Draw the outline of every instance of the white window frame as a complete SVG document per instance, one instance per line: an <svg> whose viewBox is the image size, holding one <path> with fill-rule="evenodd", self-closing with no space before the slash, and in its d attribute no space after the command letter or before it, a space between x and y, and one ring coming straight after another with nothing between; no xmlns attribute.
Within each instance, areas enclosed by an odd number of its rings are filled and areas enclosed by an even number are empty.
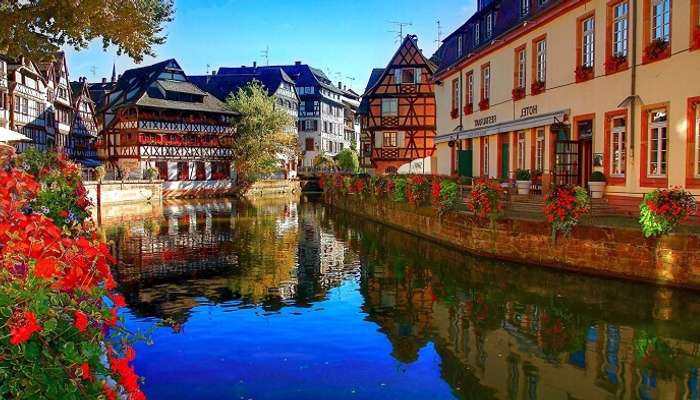
<svg viewBox="0 0 700 400"><path fill-rule="evenodd" d="M527 73L526 68L527 59L526 52L526 48L522 48L518 54L518 87L523 89L526 88L527 81L526 74Z"/></svg>
<svg viewBox="0 0 700 400"><path fill-rule="evenodd" d="M520 16L523 17L527 16L529 14L530 10L530 0L521 0L520 5Z"/></svg>
<svg viewBox="0 0 700 400"><path fill-rule="evenodd" d="M489 100L490 102L491 96L490 97L491 92L490 90L491 88L490 82L491 83L490 65L482 69L482 100Z"/></svg>
<svg viewBox="0 0 700 400"><path fill-rule="evenodd" d="M485 38L488 39L492 37L493 31L493 14L489 12L486 16L485 21Z"/></svg>
<svg viewBox="0 0 700 400"><path fill-rule="evenodd" d="M664 41L669 42L671 33L671 0L652 0L651 5L650 27L651 31L651 40L663 39ZM656 12L660 9L660 13Z"/></svg>
<svg viewBox="0 0 700 400"><path fill-rule="evenodd" d="M668 153L669 153L668 117L666 108L649 111L649 124L647 154L648 154L647 169L647 176L654 178L665 178L668 174ZM657 113L666 113L666 120L661 122L653 122L653 116ZM658 173L653 173L652 164L657 164ZM652 142L658 141L655 151L653 149ZM654 133L656 130L656 139L654 139ZM662 143L662 138L666 142Z"/></svg>
<svg viewBox="0 0 700 400"><path fill-rule="evenodd" d="M480 44L480 24L477 22L474 26L474 45L477 46Z"/></svg>
<svg viewBox="0 0 700 400"><path fill-rule="evenodd" d="M381 104L381 111L382 117L395 117L399 115L398 108L398 99L394 98L383 98ZM395 106L390 106L393 104Z"/></svg>
<svg viewBox="0 0 700 400"><path fill-rule="evenodd" d="M489 171L489 138L487 135L485 138L484 136L483 152L484 156L484 160L482 160L483 168L483 172L485 176L490 176Z"/></svg>
<svg viewBox="0 0 700 400"><path fill-rule="evenodd" d="M474 103L474 74L472 70L467 76L467 104L471 104L472 106Z"/></svg>
<svg viewBox="0 0 700 400"><path fill-rule="evenodd" d="M387 132L382 132L382 148L397 148L398 146L398 132L392 131L385 131ZM390 135L390 139L389 141L385 140L387 139L387 135ZM393 134L393 144L391 138L391 134Z"/></svg>
<svg viewBox="0 0 700 400"><path fill-rule="evenodd" d="M629 37L629 1L624 1L614 6L612 12L613 12L612 47L612 52L614 56L623 57L627 57L628 53Z"/></svg>
<svg viewBox="0 0 700 400"><path fill-rule="evenodd" d="M451 106L452 110L459 110L459 98L461 93L460 88L459 79L456 78L451 81Z"/></svg>
<svg viewBox="0 0 700 400"><path fill-rule="evenodd" d="M544 172L545 160L545 144L546 146L545 137L546 139L545 132L545 128L539 128L536 132L536 148L535 169L541 172Z"/></svg>
<svg viewBox="0 0 700 400"><path fill-rule="evenodd" d="M624 177L626 172L626 164L627 152L626 148L627 144L627 118L623 116L611 118L610 125L611 136L610 141L610 175L616 177ZM621 126L615 126L615 120L623 120L624 124Z"/></svg>
<svg viewBox="0 0 700 400"><path fill-rule="evenodd" d="M517 133L518 155L518 169L526 169L526 135L525 131L520 131Z"/></svg>
<svg viewBox="0 0 700 400"><path fill-rule="evenodd" d="M594 15L581 21L582 36L581 39L582 40L581 47L582 54L581 55L581 66L592 68L595 64L595 20Z"/></svg>
<svg viewBox="0 0 700 400"><path fill-rule="evenodd" d="M546 68L547 70L546 55L547 51L546 38L536 43L537 65L536 77L539 82L546 82Z"/></svg>

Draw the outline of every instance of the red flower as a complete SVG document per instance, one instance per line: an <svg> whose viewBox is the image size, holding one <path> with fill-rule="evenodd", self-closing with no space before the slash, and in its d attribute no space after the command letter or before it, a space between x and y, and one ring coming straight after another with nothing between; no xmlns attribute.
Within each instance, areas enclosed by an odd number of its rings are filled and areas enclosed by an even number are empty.
<svg viewBox="0 0 700 400"><path fill-rule="evenodd" d="M58 216L62 218L67 218L69 214L68 211L64 210L60 210L62 211L59 211Z"/></svg>
<svg viewBox="0 0 700 400"><path fill-rule="evenodd" d="M120 308L122 308L126 306L126 302L124 297L120 294L114 294L110 297L113 302L115 307Z"/></svg>
<svg viewBox="0 0 700 400"><path fill-rule="evenodd" d="M35 267L35 274L39 277L49 279L57 275L58 271L57 270L57 265L58 263L56 259L52 258L43 258L38 260Z"/></svg>
<svg viewBox="0 0 700 400"><path fill-rule="evenodd" d="M82 379L85 380L89 380L91 377L91 373L89 363L85 362L80 365L81 375Z"/></svg>
<svg viewBox="0 0 700 400"><path fill-rule="evenodd" d="M86 315L81 311L76 311L74 314L74 325L80 332L84 332L87 329L88 325L88 319Z"/></svg>
<svg viewBox="0 0 700 400"><path fill-rule="evenodd" d="M10 341L12 345L18 345L29 340L33 334L33 333L42 331L42 327L38 325L36 317L34 313L29 311L25 311L23 312L16 312L12 317L10 333L11 338Z"/></svg>

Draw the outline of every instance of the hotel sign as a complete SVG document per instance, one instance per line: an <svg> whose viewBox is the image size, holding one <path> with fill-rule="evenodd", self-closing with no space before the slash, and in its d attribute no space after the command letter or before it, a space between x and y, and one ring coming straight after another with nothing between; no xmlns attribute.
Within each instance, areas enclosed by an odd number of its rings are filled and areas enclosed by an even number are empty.
<svg viewBox="0 0 700 400"><path fill-rule="evenodd" d="M534 116L538 114L538 109L537 105L532 105L534 106L528 106L521 109L521 111L520 118L524 118Z"/></svg>
<svg viewBox="0 0 700 400"><path fill-rule="evenodd" d="M474 120L474 124L476 128L483 127L489 125L495 124L497 122L497 118L496 115L491 115L493 116L489 116L477 119Z"/></svg>

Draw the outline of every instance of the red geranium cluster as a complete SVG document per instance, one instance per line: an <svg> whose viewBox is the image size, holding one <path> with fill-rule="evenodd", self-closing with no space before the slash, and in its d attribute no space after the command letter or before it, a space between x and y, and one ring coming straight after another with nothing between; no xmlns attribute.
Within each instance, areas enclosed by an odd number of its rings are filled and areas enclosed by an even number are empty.
<svg viewBox="0 0 700 400"><path fill-rule="evenodd" d="M104 242L100 240L90 220L62 227L46 214L34 209L37 200L54 188L39 184L32 174L14 167L8 161L0 172L0 296L6 300L0 306L0 325L5 327L5 339L0 341L3 363L12 369L11 378L3 383L10 389L9 398L24 398L21 394L32 393L39 398L64 398L63 394L80 392L85 398L96 398L106 386L121 398L140 399L143 395L138 387L138 377L129 381L129 385L111 383L114 377L121 376L107 369L102 361L103 349L109 327L117 327L117 309L125 305L124 297L111 292L116 286L109 267L114 260ZM56 169L74 176L78 174L70 164L65 164ZM38 364L44 376L32 379L31 371L35 371ZM81 202L72 206L84 209L83 194L72 199ZM113 332L111 337L121 336L121 332ZM39 174L47 173L40 169Z"/></svg>
<svg viewBox="0 0 700 400"><path fill-rule="evenodd" d="M354 176L351 191L352 189L352 193L360 194L364 194L365 189L366 187L366 183L364 178L362 177L355 177Z"/></svg>
<svg viewBox="0 0 700 400"><path fill-rule="evenodd" d="M668 190L664 189L659 189L646 195L640 207L640 221L643 231L647 237L663 235L670 232L681 222L688 219L692 215L697 212L698 206L693 196L681 188L673 188Z"/></svg>
<svg viewBox="0 0 700 400"><path fill-rule="evenodd" d="M441 192L440 182L438 178L433 178L431 186L431 201L434 206L435 206L439 205L440 201L440 190Z"/></svg>
<svg viewBox="0 0 700 400"><path fill-rule="evenodd" d="M475 181L470 194L471 200L470 206L473 212L481 219L488 219L493 222L503 213L504 207L500 198L500 185L496 182L483 177Z"/></svg>
<svg viewBox="0 0 700 400"><path fill-rule="evenodd" d="M406 191L406 197L409 203L415 207L423 206L428 200L429 183L426 177L422 175L415 175L410 177L409 177L407 186Z"/></svg>
<svg viewBox="0 0 700 400"><path fill-rule="evenodd" d="M566 234L570 233L573 227L577 225L581 216L590 211L590 204L588 195L584 188L567 185L555 187L545 198L545 204L544 213L549 223L552 224L553 234L561 230Z"/></svg>

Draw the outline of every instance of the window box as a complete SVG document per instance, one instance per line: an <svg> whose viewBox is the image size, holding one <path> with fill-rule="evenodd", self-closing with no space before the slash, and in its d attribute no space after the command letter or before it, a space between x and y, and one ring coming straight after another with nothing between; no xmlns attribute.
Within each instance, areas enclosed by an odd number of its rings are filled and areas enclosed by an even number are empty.
<svg viewBox="0 0 700 400"><path fill-rule="evenodd" d="M514 101L516 101L525 98L526 94L526 91L524 87L517 87L512 90L512 97Z"/></svg>
<svg viewBox="0 0 700 400"><path fill-rule="evenodd" d="M594 71L593 67L589 66L578 66L575 71L576 81L578 83L584 82L593 79L594 75Z"/></svg>
<svg viewBox="0 0 700 400"><path fill-rule="evenodd" d="M465 115L469 115L473 113L474 109L473 111L474 108L472 103L470 103L466 105L463 110Z"/></svg>
<svg viewBox="0 0 700 400"><path fill-rule="evenodd" d="M457 119L459 116L459 111L457 109L453 109L451 112L451 118L453 119Z"/></svg>
<svg viewBox="0 0 700 400"><path fill-rule="evenodd" d="M644 50L643 63L649 63L663 59L669 57L671 53L671 48L669 42L663 39L657 39L650 42Z"/></svg>
<svg viewBox="0 0 700 400"><path fill-rule="evenodd" d="M480 111L484 111L489 109L490 106L488 97L487 99L483 99L478 103Z"/></svg>
<svg viewBox="0 0 700 400"><path fill-rule="evenodd" d="M605 63L605 70L606 74L613 74L628 68L628 61L626 56L614 55L609 56Z"/></svg>
<svg viewBox="0 0 700 400"><path fill-rule="evenodd" d="M546 86L545 82L541 81L536 81L532 83L531 88L531 94L533 95L537 95L544 92L546 88Z"/></svg>
<svg viewBox="0 0 700 400"><path fill-rule="evenodd" d="M696 49L700 49L700 25L696 25L693 34L693 39L691 47L691 49L695 50Z"/></svg>

